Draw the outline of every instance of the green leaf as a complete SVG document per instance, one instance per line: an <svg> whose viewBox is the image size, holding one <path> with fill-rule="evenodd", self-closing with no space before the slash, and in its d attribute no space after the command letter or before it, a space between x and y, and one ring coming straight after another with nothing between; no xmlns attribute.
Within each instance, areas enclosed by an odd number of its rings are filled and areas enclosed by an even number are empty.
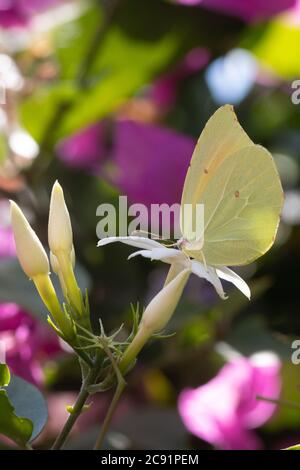
<svg viewBox="0 0 300 470"><path fill-rule="evenodd" d="M23 447L29 440L32 434L33 426L32 422L28 418L19 417L15 412L15 410L5 390L1 389L0 392L0 433L4 435L12 440L19 445Z"/></svg>
<svg viewBox="0 0 300 470"><path fill-rule="evenodd" d="M48 418L47 404L41 392L33 385L17 376L13 375L9 385L6 390L7 391L7 395L14 408L15 412L18 416L26 416L26 421L31 423L31 433L29 437L31 442L39 435L46 423Z"/></svg>
<svg viewBox="0 0 300 470"><path fill-rule="evenodd" d="M0 364L0 387L6 386L9 384L10 380L10 372L8 366L5 364Z"/></svg>
<svg viewBox="0 0 300 470"><path fill-rule="evenodd" d="M92 38L101 26L102 16L100 8L92 8L75 20L65 24L55 32L58 61L61 73L59 85L47 90L41 89L23 103L21 113L23 124L39 142L45 134L59 104L60 99L69 101L62 115L55 123L54 141L102 118L115 110L130 97L141 90L169 67L184 56L192 47L203 46L220 51L221 39L225 35L236 36L236 22L197 8L187 8L158 0L123 0L106 32L96 40ZM75 91L78 84L78 74L85 59L88 54L92 43L94 54L92 64L86 71L86 86ZM43 108L41 119L36 119L36 111Z"/></svg>
<svg viewBox="0 0 300 470"><path fill-rule="evenodd" d="M299 51L295 45L300 43L300 27L295 25L289 24L281 19L278 19L256 28L251 27L241 43L242 47L247 47L253 52L262 63L284 78L289 78L298 77L300 73Z"/></svg>
<svg viewBox="0 0 300 470"><path fill-rule="evenodd" d="M7 142L5 135L1 134L0 135L0 164L3 164L5 160L8 153Z"/></svg>
<svg viewBox="0 0 300 470"><path fill-rule="evenodd" d="M296 445L294 445L284 449L285 450L300 450L300 444Z"/></svg>

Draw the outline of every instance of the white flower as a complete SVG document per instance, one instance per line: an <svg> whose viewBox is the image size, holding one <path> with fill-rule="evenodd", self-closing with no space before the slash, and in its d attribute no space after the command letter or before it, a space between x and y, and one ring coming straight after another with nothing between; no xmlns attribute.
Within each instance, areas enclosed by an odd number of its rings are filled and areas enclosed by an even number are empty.
<svg viewBox="0 0 300 470"><path fill-rule="evenodd" d="M178 274L164 287L159 292L151 301L146 308L143 314L141 321L140 328L145 328L151 332L158 332L164 329L174 312L180 299L190 273L189 269L184 269Z"/></svg>
<svg viewBox="0 0 300 470"><path fill-rule="evenodd" d="M249 300L251 295L249 287L244 280L233 271L226 266L216 267L206 266L197 260L191 259L184 254L179 248L170 248L162 245L157 241L145 237L135 236L129 236L125 237L109 237L101 239L98 243L98 246L103 246L115 242L121 242L141 249L128 256L130 259L138 255L154 260L160 260L171 265L174 269L174 273L173 277L167 279L169 283L180 270L188 269L197 276L205 279L213 285L221 298L225 299L227 298L224 292L220 279L233 283Z"/></svg>

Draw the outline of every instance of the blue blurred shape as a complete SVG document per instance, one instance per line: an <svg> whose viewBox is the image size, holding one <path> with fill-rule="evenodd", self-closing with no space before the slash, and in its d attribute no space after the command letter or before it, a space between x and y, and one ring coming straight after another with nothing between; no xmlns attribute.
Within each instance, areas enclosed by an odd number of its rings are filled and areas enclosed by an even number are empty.
<svg viewBox="0 0 300 470"><path fill-rule="evenodd" d="M212 96L216 103L221 105L227 103L238 104L248 95L254 84L257 74L257 63L254 57L250 52L243 49L234 49L227 54L213 61L207 68L205 75L206 82Z"/></svg>

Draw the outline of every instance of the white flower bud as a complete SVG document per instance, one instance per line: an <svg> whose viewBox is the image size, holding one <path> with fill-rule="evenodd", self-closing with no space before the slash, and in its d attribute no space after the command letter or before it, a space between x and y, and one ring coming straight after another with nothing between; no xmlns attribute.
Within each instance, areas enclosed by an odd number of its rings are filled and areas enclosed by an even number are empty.
<svg viewBox="0 0 300 470"><path fill-rule="evenodd" d="M151 301L146 308L143 314L140 326L141 329L145 328L153 333L162 330L167 324L172 316L181 297L184 288L191 272L190 269L184 269L157 294Z"/></svg>
<svg viewBox="0 0 300 470"><path fill-rule="evenodd" d="M46 253L41 243L36 234L29 224L23 213L16 203L10 200L11 206L11 219L18 258L23 270L28 277L33 278L39 275L48 275L50 270L48 258Z"/></svg>
<svg viewBox="0 0 300 470"><path fill-rule="evenodd" d="M65 202L62 188L58 182L56 181L52 189L49 213L48 234L48 241L51 252L55 255L60 252L64 252L71 253L73 245L73 241L72 228L69 213Z"/></svg>

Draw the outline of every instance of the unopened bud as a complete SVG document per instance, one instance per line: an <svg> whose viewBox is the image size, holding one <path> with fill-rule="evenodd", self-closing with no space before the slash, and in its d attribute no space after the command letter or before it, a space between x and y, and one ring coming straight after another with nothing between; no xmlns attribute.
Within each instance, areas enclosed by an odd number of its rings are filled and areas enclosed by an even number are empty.
<svg viewBox="0 0 300 470"><path fill-rule="evenodd" d="M65 202L62 188L56 180L52 190L50 204L48 230L48 240L50 249L53 254L57 256L59 252L64 252L70 254L73 246L73 239L71 222L69 213Z"/></svg>
<svg viewBox="0 0 300 470"><path fill-rule="evenodd" d="M39 239L34 231L31 227L23 213L19 207L15 202L11 201L11 217L12 225L18 258L23 270L28 277L33 278L39 275L48 275L50 270L48 258L46 253Z"/></svg>

